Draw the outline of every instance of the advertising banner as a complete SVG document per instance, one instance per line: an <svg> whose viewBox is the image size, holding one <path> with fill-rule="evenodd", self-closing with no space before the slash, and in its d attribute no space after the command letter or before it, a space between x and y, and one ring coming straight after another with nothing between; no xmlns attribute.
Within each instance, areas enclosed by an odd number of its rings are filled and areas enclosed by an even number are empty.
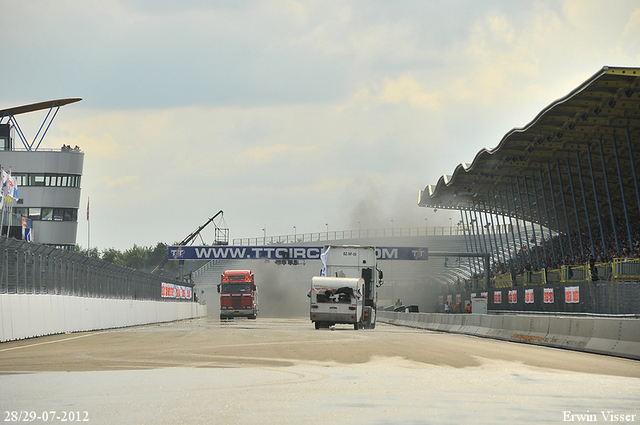
<svg viewBox="0 0 640 425"><path fill-rule="evenodd" d="M509 304L513 304L517 303L517 290L509 290L508 293Z"/></svg>
<svg viewBox="0 0 640 425"><path fill-rule="evenodd" d="M525 303L530 304L534 303L534 294L533 289L526 289L525 292Z"/></svg>
<svg viewBox="0 0 640 425"><path fill-rule="evenodd" d="M565 287L565 302L568 303L579 303L579 286L573 286L569 287Z"/></svg>
<svg viewBox="0 0 640 425"><path fill-rule="evenodd" d="M552 288L544 288L544 303L548 304L552 303L550 304L554 303L554 289Z"/></svg>
<svg viewBox="0 0 640 425"><path fill-rule="evenodd" d="M166 298L175 298L175 285L163 282L161 288L161 297Z"/></svg>
<svg viewBox="0 0 640 425"><path fill-rule="evenodd" d="M163 282L161 285L161 297L163 298L192 299L193 290L192 288L180 285L177 285Z"/></svg>
<svg viewBox="0 0 640 425"><path fill-rule="evenodd" d="M494 304L501 304L501 294L503 294L499 291L495 291L497 292L494 292Z"/></svg>
<svg viewBox="0 0 640 425"><path fill-rule="evenodd" d="M320 260L323 248L318 246L308 247L298 246L294 247L276 246L252 246L248 247L240 246L169 246L168 251L168 260L202 260L225 259L280 259L303 260ZM428 248L420 247L376 247L376 256L378 260L428 260Z"/></svg>

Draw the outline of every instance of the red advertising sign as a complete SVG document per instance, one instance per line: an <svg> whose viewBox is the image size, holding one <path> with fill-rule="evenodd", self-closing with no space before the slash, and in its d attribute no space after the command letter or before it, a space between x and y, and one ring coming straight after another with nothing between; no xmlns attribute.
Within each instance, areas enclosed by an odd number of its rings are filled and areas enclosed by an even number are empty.
<svg viewBox="0 0 640 425"><path fill-rule="evenodd" d="M495 292L494 293L494 304L501 304L501 292L497 291Z"/></svg>
<svg viewBox="0 0 640 425"><path fill-rule="evenodd" d="M568 303L579 303L579 286L574 286L570 287L565 287L565 302Z"/></svg>
<svg viewBox="0 0 640 425"><path fill-rule="evenodd" d="M554 292L553 288L544 288L544 303L554 303Z"/></svg>
<svg viewBox="0 0 640 425"><path fill-rule="evenodd" d="M534 294L533 289L526 289L525 292L525 303L529 304L534 303Z"/></svg>
<svg viewBox="0 0 640 425"><path fill-rule="evenodd" d="M509 304L513 304L517 303L517 291L515 290L509 290L508 293Z"/></svg>

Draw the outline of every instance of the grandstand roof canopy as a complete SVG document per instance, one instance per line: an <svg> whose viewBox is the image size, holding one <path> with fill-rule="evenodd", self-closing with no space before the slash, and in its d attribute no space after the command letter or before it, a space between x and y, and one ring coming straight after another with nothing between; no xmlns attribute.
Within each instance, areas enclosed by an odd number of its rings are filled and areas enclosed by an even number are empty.
<svg viewBox="0 0 640 425"><path fill-rule="evenodd" d="M570 224L583 220L586 204L598 198L598 205L607 201L607 180L614 215L623 213L625 204L619 183L621 174L627 209L634 211L634 217L640 218L640 207L636 201L638 160L640 156L640 68L604 67L566 96L554 102L544 109L525 127L513 129L504 136L496 148L480 150L471 164L459 164L451 175L443 175L435 185L429 185L420 192L418 206L448 209L471 209L496 212L505 215L513 215L557 229L555 225L548 226L544 212L538 218L538 208L546 202L551 210L554 196L556 206L561 205L562 195L565 195ZM541 174L545 192L541 190ZM584 189L586 201L581 197ZM596 219L592 214L589 221Z"/></svg>
<svg viewBox="0 0 640 425"><path fill-rule="evenodd" d="M63 99L52 100L14 107L4 109L0 110L0 117L9 116L13 116L17 115L36 111L41 110L64 106L68 104L77 102L83 99L81 98L67 98Z"/></svg>
<svg viewBox="0 0 640 425"><path fill-rule="evenodd" d="M4 109L0 109L0 124L3 124L5 116L8 121L12 123L25 149L29 151L37 151L44 138L60 107L83 100L80 98L65 98L12 107ZM15 115L18 115L48 109L50 110L45 117L36 137L31 142L27 140L16 120ZM38 134L40 137L38 144L36 145Z"/></svg>

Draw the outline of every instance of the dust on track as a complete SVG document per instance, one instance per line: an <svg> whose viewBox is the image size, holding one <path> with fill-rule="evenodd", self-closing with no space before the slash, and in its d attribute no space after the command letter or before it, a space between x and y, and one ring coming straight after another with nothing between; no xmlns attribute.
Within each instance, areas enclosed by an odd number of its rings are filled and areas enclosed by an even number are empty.
<svg viewBox="0 0 640 425"><path fill-rule="evenodd" d="M50 371L89 371L154 369L172 367L202 368L287 367L306 362L328 364L362 364L378 358L400 358L413 362L457 368L481 367L485 360L499 360L520 363L545 369L633 377L640 377L640 362L613 357L489 339L380 324L373 330L355 330L351 327L336 326L335 330L316 330L307 318L288 319L266 318L220 322L216 316L197 319L101 331L48 336L0 344L0 374L27 373Z"/></svg>

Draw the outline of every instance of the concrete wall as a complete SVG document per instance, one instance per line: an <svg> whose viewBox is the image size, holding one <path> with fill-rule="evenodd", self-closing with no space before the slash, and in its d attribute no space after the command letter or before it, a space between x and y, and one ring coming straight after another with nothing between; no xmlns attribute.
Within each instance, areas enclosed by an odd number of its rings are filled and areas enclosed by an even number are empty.
<svg viewBox="0 0 640 425"><path fill-rule="evenodd" d="M0 299L0 342L68 332L89 331L179 320L207 316L207 306L191 302L170 302L76 297L59 295L41 295L1 294Z"/></svg>
<svg viewBox="0 0 640 425"><path fill-rule="evenodd" d="M500 339L515 342L521 342L616 356L640 360L640 318L630 318L585 317L521 315L442 314L438 313L398 313L385 311L377 313L377 320L381 322L424 329L457 333Z"/></svg>

